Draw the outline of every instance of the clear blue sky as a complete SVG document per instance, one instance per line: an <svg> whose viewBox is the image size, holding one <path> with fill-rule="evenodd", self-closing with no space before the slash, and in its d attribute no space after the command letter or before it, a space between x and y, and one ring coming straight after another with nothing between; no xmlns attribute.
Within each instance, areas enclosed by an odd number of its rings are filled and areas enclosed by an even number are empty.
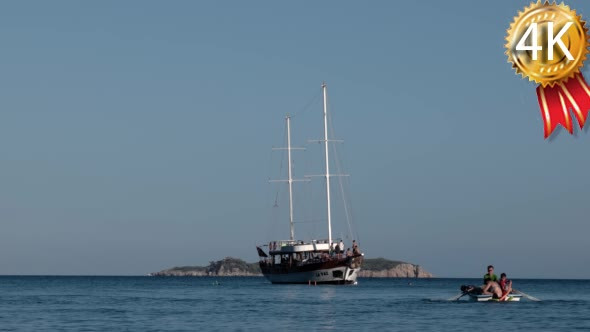
<svg viewBox="0 0 590 332"><path fill-rule="evenodd" d="M64 1L2 2L0 10L0 274L143 274L176 265L202 264L231 255L255 261L255 243L268 241L270 196L268 183L270 146L281 145L284 113L295 113L317 94L322 80L328 83L336 134L347 141L343 145L360 244L369 257L385 257L418 263L439 276L479 277L489 263L515 277L587 278L590 273L590 218L588 167L590 163L590 131L577 131L574 138L561 129L549 140L544 140L534 85L516 76L506 60L503 47L506 27L527 1L375 1L368 3L344 1L208 1ZM569 0L569 4L589 20L590 2ZM288 229L285 218L277 228L285 239ZM310 112L322 112L317 103Z"/></svg>

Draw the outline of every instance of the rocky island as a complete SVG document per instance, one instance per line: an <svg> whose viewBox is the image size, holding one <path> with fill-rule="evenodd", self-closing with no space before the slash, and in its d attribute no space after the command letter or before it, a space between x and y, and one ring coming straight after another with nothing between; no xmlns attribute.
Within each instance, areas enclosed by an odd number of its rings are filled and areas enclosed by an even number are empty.
<svg viewBox="0 0 590 332"><path fill-rule="evenodd" d="M395 261L382 258L376 258L372 259L365 259L361 268L359 275L359 277L378 278L433 278L432 274L425 270L419 265L409 263L400 261Z"/></svg>
<svg viewBox="0 0 590 332"><path fill-rule="evenodd" d="M152 276L230 276L262 276L258 263L248 263L240 259L229 257L216 261L211 261L208 266L186 266L176 267L149 274ZM395 261L382 258L376 258L372 259L365 259L359 277L380 278L430 278L434 276L418 265L400 261Z"/></svg>

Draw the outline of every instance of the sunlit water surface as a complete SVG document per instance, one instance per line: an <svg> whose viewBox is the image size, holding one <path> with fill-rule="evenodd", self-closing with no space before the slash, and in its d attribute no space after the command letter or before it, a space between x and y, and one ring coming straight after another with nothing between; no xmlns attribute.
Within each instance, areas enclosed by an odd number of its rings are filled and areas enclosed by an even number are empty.
<svg viewBox="0 0 590 332"><path fill-rule="evenodd" d="M464 298L455 303L445 300L457 294L460 284L476 284L480 280L458 279L360 279L357 286L272 285L262 278L200 278L112 277L32 277L0 276L0 331L96 331L269 330L391 330L404 331L413 330L430 331L451 330L455 331L494 330L567 331L590 328L590 281L560 280L515 280L515 287L544 301L538 302L524 300L519 303L472 303Z"/></svg>

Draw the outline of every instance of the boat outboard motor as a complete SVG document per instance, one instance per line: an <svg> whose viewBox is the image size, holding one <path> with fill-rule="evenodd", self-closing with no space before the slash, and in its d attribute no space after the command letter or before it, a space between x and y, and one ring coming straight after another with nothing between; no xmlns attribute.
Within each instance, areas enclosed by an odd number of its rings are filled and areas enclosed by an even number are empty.
<svg viewBox="0 0 590 332"><path fill-rule="evenodd" d="M462 292L471 294L480 295L484 292L483 291L482 288L477 286L471 285L462 285L460 288Z"/></svg>

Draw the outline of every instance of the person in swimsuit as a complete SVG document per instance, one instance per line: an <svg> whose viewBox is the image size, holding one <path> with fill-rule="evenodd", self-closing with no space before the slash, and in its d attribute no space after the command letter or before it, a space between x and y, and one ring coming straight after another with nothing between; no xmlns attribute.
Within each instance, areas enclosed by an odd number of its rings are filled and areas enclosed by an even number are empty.
<svg viewBox="0 0 590 332"><path fill-rule="evenodd" d="M501 276L500 280L498 283L502 291L502 296L500 299L501 301L505 300L512 290L512 281L507 279L506 273L502 273Z"/></svg>
<svg viewBox="0 0 590 332"><path fill-rule="evenodd" d="M503 296L502 291L500 285L495 281L488 279L485 284L482 288L482 294L492 295L496 298L500 299Z"/></svg>

